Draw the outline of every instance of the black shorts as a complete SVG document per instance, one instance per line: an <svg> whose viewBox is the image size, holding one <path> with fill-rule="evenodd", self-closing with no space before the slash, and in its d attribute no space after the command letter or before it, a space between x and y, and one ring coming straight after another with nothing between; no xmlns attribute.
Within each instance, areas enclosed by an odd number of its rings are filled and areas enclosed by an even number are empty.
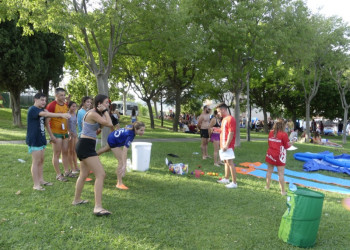
<svg viewBox="0 0 350 250"><path fill-rule="evenodd" d="M209 138L209 134L208 129L200 129L200 137L203 138Z"/></svg>
<svg viewBox="0 0 350 250"><path fill-rule="evenodd" d="M79 138L79 139L76 145L76 150L77 156L79 159L81 161L89 157L96 156L97 156L96 149L96 140L87 138Z"/></svg>

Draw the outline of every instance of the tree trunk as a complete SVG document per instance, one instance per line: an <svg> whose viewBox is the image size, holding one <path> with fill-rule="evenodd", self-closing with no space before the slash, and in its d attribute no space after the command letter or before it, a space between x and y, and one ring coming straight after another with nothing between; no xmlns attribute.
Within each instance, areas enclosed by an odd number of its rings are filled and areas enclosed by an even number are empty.
<svg viewBox="0 0 350 250"><path fill-rule="evenodd" d="M161 120L161 127L165 126L164 125L164 120L163 105L162 96L161 94L160 104L160 108L161 108L160 112Z"/></svg>
<svg viewBox="0 0 350 250"><path fill-rule="evenodd" d="M151 129L154 129L154 119L152 107L151 102L149 99L147 102L146 100L146 103L148 108L150 120Z"/></svg>
<svg viewBox="0 0 350 250"><path fill-rule="evenodd" d="M42 93L46 95L47 97L47 101L49 97L49 85L50 87L49 81L46 81L43 85Z"/></svg>
<svg viewBox="0 0 350 250"><path fill-rule="evenodd" d="M345 145L347 141L346 137L347 133L346 130L348 118L348 108L345 108L344 111L343 129L342 137L342 141L344 145Z"/></svg>
<svg viewBox="0 0 350 250"><path fill-rule="evenodd" d="M97 79L98 93L101 94L108 96L109 93L108 88L108 75L106 74L97 74L96 77ZM107 146L107 139L110 132L111 131L109 127L105 127L102 129L101 138L101 147L104 147L106 144Z"/></svg>
<svg viewBox="0 0 350 250"><path fill-rule="evenodd" d="M247 137L247 141L250 141L250 115L251 117L250 111L251 113L250 106L250 75L248 72L246 78L247 90L247 110L246 125Z"/></svg>
<svg viewBox="0 0 350 250"><path fill-rule="evenodd" d="M11 106L13 119L13 125L18 127L22 127L21 116L20 98L20 91L16 90L12 90L14 91L10 91Z"/></svg>
<svg viewBox="0 0 350 250"><path fill-rule="evenodd" d="M310 98L308 98L305 103L306 103L306 129L305 138L307 142L309 141L310 137L310 102L311 102Z"/></svg>
<svg viewBox="0 0 350 250"><path fill-rule="evenodd" d="M263 108L264 123L264 132L267 133L269 132L268 129L267 114L267 112L265 108Z"/></svg>
<svg viewBox="0 0 350 250"><path fill-rule="evenodd" d="M109 92L108 87L108 75L106 74L97 74L96 76L95 74L97 81L98 93L101 94L108 96Z"/></svg>
<svg viewBox="0 0 350 250"><path fill-rule="evenodd" d="M175 96L175 102L176 100L175 109L175 116L173 122L173 130L174 132L178 132L178 127L179 117L181 110L181 100L180 102L181 97L181 95L180 97L181 91L179 90L177 90Z"/></svg>
<svg viewBox="0 0 350 250"><path fill-rule="evenodd" d="M234 115L236 122L236 130L235 147L239 147L240 145L240 110L240 103L239 103L241 91L240 89L236 89L234 95L235 93L235 100Z"/></svg>
<svg viewBox="0 0 350 250"><path fill-rule="evenodd" d="M157 103L155 99L153 100L154 104L155 115L156 119L158 116Z"/></svg>
<svg viewBox="0 0 350 250"><path fill-rule="evenodd" d="M292 115L292 119L294 126L294 130L296 127L296 112L293 112Z"/></svg>
<svg viewBox="0 0 350 250"><path fill-rule="evenodd" d="M126 116L126 106L127 92L125 91L123 91L123 115Z"/></svg>

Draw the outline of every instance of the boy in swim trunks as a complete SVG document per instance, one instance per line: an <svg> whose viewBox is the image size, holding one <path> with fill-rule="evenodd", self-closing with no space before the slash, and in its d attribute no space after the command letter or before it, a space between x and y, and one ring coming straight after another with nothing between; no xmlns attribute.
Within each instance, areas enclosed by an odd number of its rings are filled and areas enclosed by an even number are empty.
<svg viewBox="0 0 350 250"><path fill-rule="evenodd" d="M45 117L55 117L65 119L67 119L71 116L67 113L51 113L44 109L46 105L46 96L42 93L37 93L34 97L34 105L28 109L27 122L27 131L26 142L28 146L29 151L32 155L32 162L31 171L34 184L33 189L41 191L46 189L41 185L49 186L53 185L50 182L44 181L43 176L44 151L47 143L45 135Z"/></svg>

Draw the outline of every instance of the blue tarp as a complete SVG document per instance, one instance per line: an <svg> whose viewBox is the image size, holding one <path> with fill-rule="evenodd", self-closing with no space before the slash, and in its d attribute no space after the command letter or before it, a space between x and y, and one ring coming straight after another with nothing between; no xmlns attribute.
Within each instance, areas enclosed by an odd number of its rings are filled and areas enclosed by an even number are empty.
<svg viewBox="0 0 350 250"><path fill-rule="evenodd" d="M350 175L350 155L344 154L338 156L334 156L334 154L328 151L317 153L308 153L310 152L302 153L295 153L294 156L295 159L306 162L303 167L304 171L310 171L325 170L335 172L344 173Z"/></svg>
<svg viewBox="0 0 350 250"><path fill-rule="evenodd" d="M288 176L301 178L314 181L321 182L328 184L334 184L343 186L348 187L350 187L350 179L346 179L335 177L327 176L322 174L316 173L308 173L295 171L287 169L286 168L284 174ZM267 170L268 169L267 165L264 163L259 166L255 166L256 170L257 169ZM277 170L275 166L274 171L275 173Z"/></svg>
<svg viewBox="0 0 350 250"><path fill-rule="evenodd" d="M348 195L350 194L350 189L349 189L342 187L325 184L312 181L295 178L287 176L285 176L285 182L290 183L299 184L306 187L316 188L319 189L332 192L335 192ZM266 178L266 174L267 172L263 170L255 170L250 172L249 171L248 175L257 176L257 177ZM271 179L277 181L279 180L278 174L272 173Z"/></svg>

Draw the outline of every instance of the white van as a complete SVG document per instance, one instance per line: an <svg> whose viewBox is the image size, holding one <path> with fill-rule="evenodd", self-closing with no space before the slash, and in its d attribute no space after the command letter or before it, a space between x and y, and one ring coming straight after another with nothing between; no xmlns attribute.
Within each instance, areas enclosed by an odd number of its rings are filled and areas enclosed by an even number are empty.
<svg viewBox="0 0 350 250"><path fill-rule="evenodd" d="M138 104L133 102L128 102L127 100L126 105L126 114L124 115L130 116L133 109L135 109L136 113L137 116L138 114ZM112 105L113 103L117 105L117 109L118 109L120 114L123 115L123 101L114 101L113 100Z"/></svg>

